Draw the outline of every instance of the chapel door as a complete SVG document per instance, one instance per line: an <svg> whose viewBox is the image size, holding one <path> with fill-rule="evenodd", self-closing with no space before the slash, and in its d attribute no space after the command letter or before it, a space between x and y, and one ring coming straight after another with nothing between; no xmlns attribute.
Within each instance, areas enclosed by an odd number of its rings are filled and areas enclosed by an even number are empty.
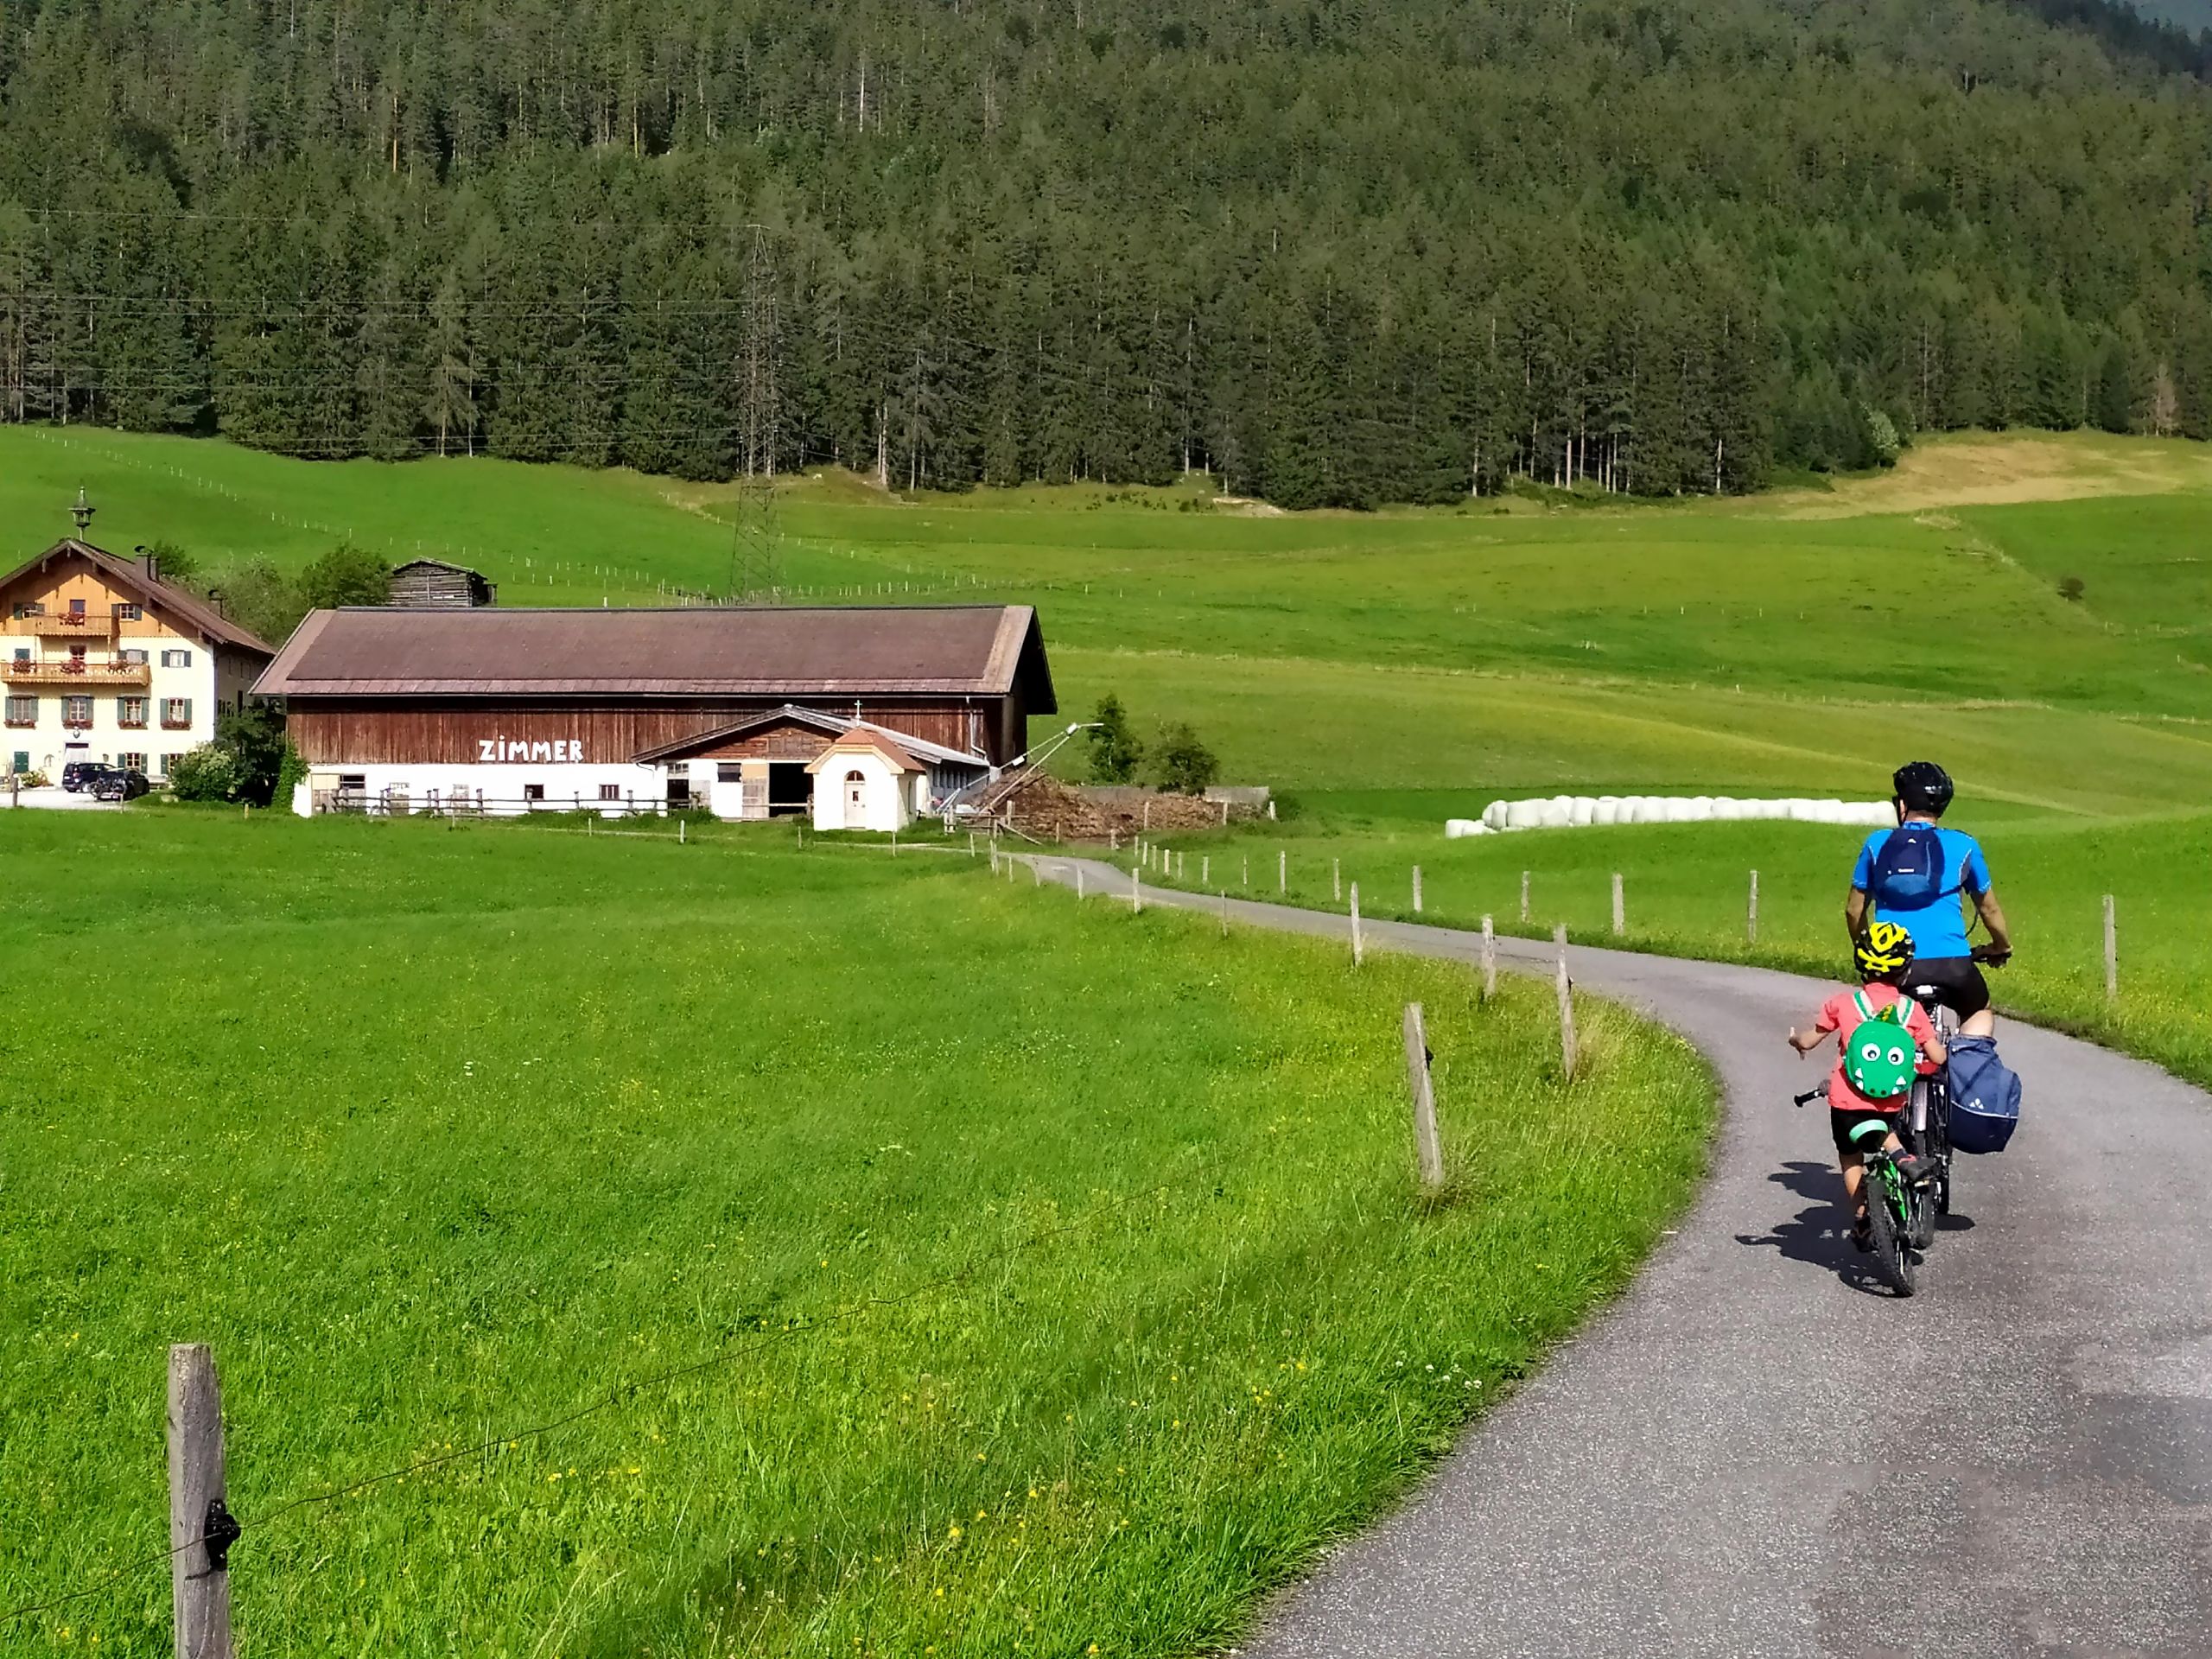
<svg viewBox="0 0 2212 1659"><path fill-rule="evenodd" d="M865 830L867 826L866 801L866 778L861 772L855 770L846 773L844 783L845 806L844 823L847 830Z"/></svg>

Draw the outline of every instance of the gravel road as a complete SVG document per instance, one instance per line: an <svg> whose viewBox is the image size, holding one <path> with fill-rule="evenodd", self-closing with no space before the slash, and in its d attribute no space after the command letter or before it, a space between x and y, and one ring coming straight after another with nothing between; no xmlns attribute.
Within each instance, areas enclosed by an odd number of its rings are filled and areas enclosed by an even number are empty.
<svg viewBox="0 0 2212 1659"><path fill-rule="evenodd" d="M2073 1039L2005 1021L2000 1041L2028 1086L2024 1125L2002 1156L1961 1160L1955 1210L1907 1301L1886 1294L1847 1240L1823 1116L1788 1098L1821 1081L1828 1060L1792 1055L1782 1034L1817 1005L1817 982L1758 969L1575 947L1568 958L1576 983L1640 1007L1693 1040L1720 1075L1725 1111L1709 1185L1628 1293L1510 1401L1487 1414L1397 1513L1330 1555L1311 1580L1280 1598L1243 1651L1271 1659L1442 1659L1493 1655L2212 1655L2212 1098L2153 1068ZM1372 945L1472 960L1479 936L1446 929L1367 923ZM1344 917L1232 900L1236 922L1342 937ZM1502 939L1502 961L1550 963L1549 946ZM1090 862L1085 885L1126 894L1128 872ZM1215 899L1147 888L1147 904L1218 906ZM1071 882L1073 861L1042 857L1043 874Z"/></svg>

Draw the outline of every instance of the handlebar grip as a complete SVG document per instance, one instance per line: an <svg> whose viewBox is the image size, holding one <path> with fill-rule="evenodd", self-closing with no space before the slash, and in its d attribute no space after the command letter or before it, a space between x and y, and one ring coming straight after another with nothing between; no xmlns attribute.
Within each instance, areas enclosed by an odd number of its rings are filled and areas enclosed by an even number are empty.
<svg viewBox="0 0 2212 1659"><path fill-rule="evenodd" d="M1826 1088L1817 1088L1793 1096L1794 1103L1799 1109L1816 1100L1824 1100L1826 1096Z"/></svg>

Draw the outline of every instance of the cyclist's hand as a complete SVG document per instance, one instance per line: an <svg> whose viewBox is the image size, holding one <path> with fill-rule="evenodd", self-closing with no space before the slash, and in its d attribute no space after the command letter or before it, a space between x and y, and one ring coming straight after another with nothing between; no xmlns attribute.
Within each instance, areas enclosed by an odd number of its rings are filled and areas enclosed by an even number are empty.
<svg viewBox="0 0 2212 1659"><path fill-rule="evenodd" d="M1970 953L1974 961L1993 967L2002 967L2009 962L2012 954L2012 946L2008 945L1985 944L1976 947Z"/></svg>

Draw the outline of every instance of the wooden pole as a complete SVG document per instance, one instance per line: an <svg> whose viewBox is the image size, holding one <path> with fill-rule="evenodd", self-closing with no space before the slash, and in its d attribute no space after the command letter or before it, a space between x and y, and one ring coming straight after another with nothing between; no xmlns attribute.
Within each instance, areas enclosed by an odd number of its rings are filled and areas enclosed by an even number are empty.
<svg viewBox="0 0 2212 1659"><path fill-rule="evenodd" d="M1403 1035L1408 1073L1421 1184L1425 1192L1433 1195L1443 1186L1444 1168L1436 1118L1430 1062L1421 1004L1406 1004L1403 1019Z"/></svg>
<svg viewBox="0 0 2212 1659"><path fill-rule="evenodd" d="M1497 963L1493 920L1491 915L1486 914L1482 917L1482 950L1481 960L1484 984L1483 994L1485 1001L1495 997L1497 981Z"/></svg>
<svg viewBox="0 0 2212 1659"><path fill-rule="evenodd" d="M1524 869L1521 875L1520 900L1520 920L1525 925L1530 920L1530 873Z"/></svg>
<svg viewBox="0 0 2212 1659"><path fill-rule="evenodd" d="M1758 938L1759 875L1756 868L1750 871L1747 916L1747 943L1756 944Z"/></svg>
<svg viewBox="0 0 2212 1659"><path fill-rule="evenodd" d="M1242 886L1244 889L1249 891L1249 853L1243 856Z"/></svg>
<svg viewBox="0 0 2212 1659"><path fill-rule="evenodd" d="M1219 893L1220 904L1220 923L1222 937L1228 938L1230 918L1230 904L1225 889Z"/></svg>
<svg viewBox="0 0 2212 1659"><path fill-rule="evenodd" d="M170 1349L167 1414L175 1659L232 1659L227 1553L236 1529L227 1512L223 1429L219 1382L209 1347L203 1344L181 1344Z"/></svg>
<svg viewBox="0 0 2212 1659"><path fill-rule="evenodd" d="M1417 915L1423 912L1422 874L1421 867L1416 865L1412 868L1412 889L1413 908Z"/></svg>
<svg viewBox="0 0 2212 1659"><path fill-rule="evenodd" d="M1357 881L1351 884L1350 904L1350 915L1352 950L1355 966L1360 965L1363 959L1363 946L1358 896L1358 887Z"/></svg>
<svg viewBox="0 0 2212 1659"><path fill-rule="evenodd" d="M1336 902L1342 902L1344 899L1344 891L1341 875L1340 859L1332 857L1332 896Z"/></svg>
<svg viewBox="0 0 2212 1659"><path fill-rule="evenodd" d="M1279 849L1278 861L1278 886L1279 894L1287 893L1287 849Z"/></svg>
<svg viewBox="0 0 2212 1659"><path fill-rule="evenodd" d="M1201 886L1211 885L1210 875L1210 855L1202 855Z"/></svg>
<svg viewBox="0 0 2212 1659"><path fill-rule="evenodd" d="M1139 867L1133 865L1131 873L1132 876L1131 895L1133 913L1141 914L1142 906L1141 873Z"/></svg>
<svg viewBox="0 0 2212 1659"><path fill-rule="evenodd" d="M1611 932L1617 937L1624 934L1625 931L1624 880L1622 873L1614 872L1611 878Z"/></svg>
<svg viewBox="0 0 2212 1659"><path fill-rule="evenodd" d="M2106 995L2108 1001L2116 1001L2118 996L2116 906L2113 895L2107 894L2103 897L2103 943Z"/></svg>
<svg viewBox="0 0 2212 1659"><path fill-rule="evenodd" d="M1078 862L1075 867L1075 888L1076 895L1080 901L1085 897L1084 886L1084 873L1083 865Z"/></svg>
<svg viewBox="0 0 2212 1659"><path fill-rule="evenodd" d="M686 844L688 824L686 820L679 819L679 844ZM802 833L802 847L803 845L803 831Z"/></svg>
<svg viewBox="0 0 2212 1659"><path fill-rule="evenodd" d="M1556 925L1554 936L1557 950L1555 982L1559 1011L1563 1075L1570 1083L1574 1077L1578 1058L1578 1046L1571 997L1571 984L1567 959L1567 930L1564 923Z"/></svg>

